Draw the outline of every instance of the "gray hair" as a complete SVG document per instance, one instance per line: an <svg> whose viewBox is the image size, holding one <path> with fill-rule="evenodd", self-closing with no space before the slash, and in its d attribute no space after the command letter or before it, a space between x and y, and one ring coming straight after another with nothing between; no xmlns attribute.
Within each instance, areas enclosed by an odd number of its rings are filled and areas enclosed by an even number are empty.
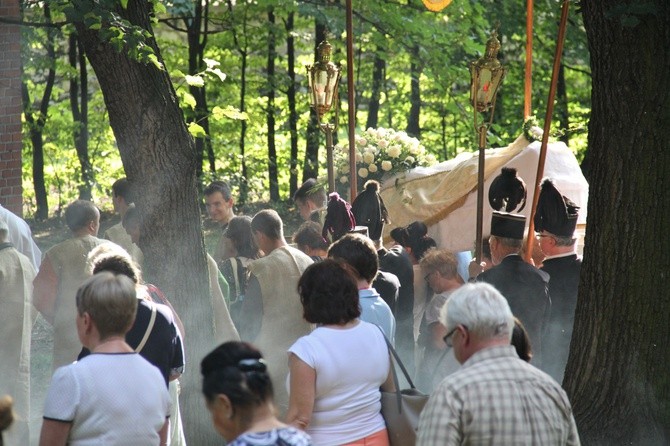
<svg viewBox="0 0 670 446"><path fill-rule="evenodd" d="M552 235L556 242L556 246L573 246L575 243L577 239L575 237L571 236L560 236Z"/></svg>
<svg viewBox="0 0 670 446"><path fill-rule="evenodd" d="M523 244L523 239L515 239L513 238L503 237L491 235L490 237L495 239L499 241L503 246L510 248L521 249Z"/></svg>
<svg viewBox="0 0 670 446"><path fill-rule="evenodd" d="M450 331L458 325L463 325L472 333L483 339L505 338L510 342L513 331L514 323L513 315L507 301L498 290L491 285L483 282L464 285L453 292L440 312L440 322Z"/></svg>

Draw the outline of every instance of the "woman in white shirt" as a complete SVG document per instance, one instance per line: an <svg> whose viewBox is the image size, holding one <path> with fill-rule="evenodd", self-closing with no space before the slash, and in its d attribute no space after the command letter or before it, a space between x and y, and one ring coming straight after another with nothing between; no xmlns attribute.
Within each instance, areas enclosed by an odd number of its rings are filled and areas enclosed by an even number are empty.
<svg viewBox="0 0 670 446"><path fill-rule="evenodd" d="M56 370L46 398L40 442L40 446L51 446L104 444L110 446L152 446L165 444L166 440L170 402L167 386L159 370L135 352L125 341L125 335L133 323L138 302L134 284L128 277L107 272L101 272L86 280L76 293L76 326L81 343L91 351L90 355L79 361Z"/></svg>
<svg viewBox="0 0 670 446"><path fill-rule="evenodd" d="M394 391L390 365L390 359L387 346L381 331L377 326L360 320L360 311L357 286L354 278L343 265L333 260L327 259L322 262L311 265L303 274L298 284L305 320L318 326L311 334L298 339L289 349L289 408L287 414L287 422L309 433L316 445L325 446L364 444L374 446L388 446L389 441L384 420L381 414L381 397L380 386L386 391Z"/></svg>

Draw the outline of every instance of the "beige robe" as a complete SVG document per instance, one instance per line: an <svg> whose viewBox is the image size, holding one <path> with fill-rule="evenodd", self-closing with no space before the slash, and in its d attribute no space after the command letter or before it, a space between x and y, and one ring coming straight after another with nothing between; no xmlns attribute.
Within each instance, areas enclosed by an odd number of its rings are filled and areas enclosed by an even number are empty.
<svg viewBox="0 0 670 446"><path fill-rule="evenodd" d="M106 230L104 234L104 238L111 241L120 246L128 253L141 269L143 263L143 254L139 247L134 243L122 225L122 223L118 223Z"/></svg>
<svg viewBox="0 0 670 446"><path fill-rule="evenodd" d="M10 395L14 400L14 410L18 418L9 430L4 433L5 445L28 445L28 422L30 415L30 358L31 336L35 313L31 303L32 283L36 273L31 261L11 246L0 250L0 350L1 354L0 367L0 395Z"/></svg>
<svg viewBox="0 0 670 446"><path fill-rule="evenodd" d="M303 310L297 290L297 283L302 274L309 265L313 263L311 258L295 248L287 246L273 250L269 255L249 263L249 270L257 279L260 285L263 305L263 312L260 332L253 343L259 348L268 364L268 368L274 386L275 396L275 402L281 414L286 410L288 403L288 394L286 388L286 380L288 373L288 348L300 337L309 334L311 327L303 318Z"/></svg>
<svg viewBox="0 0 670 446"><path fill-rule="evenodd" d="M75 361L82 347L78 335L75 322L77 312L76 307L76 293L79 287L90 275L87 260L88 254L96 247L104 243L110 243L105 240L92 236L86 236L69 239L54 246L46 252L44 257L50 261L57 278L57 290L53 325L54 329L53 360L53 370L57 368Z"/></svg>
<svg viewBox="0 0 670 446"><path fill-rule="evenodd" d="M213 310L215 333L215 337L217 344L229 341L239 341L240 339L238 332L233 322L226 304L226 300L224 296L218 281L219 271L216 261L207 253L208 272L210 284L211 301Z"/></svg>

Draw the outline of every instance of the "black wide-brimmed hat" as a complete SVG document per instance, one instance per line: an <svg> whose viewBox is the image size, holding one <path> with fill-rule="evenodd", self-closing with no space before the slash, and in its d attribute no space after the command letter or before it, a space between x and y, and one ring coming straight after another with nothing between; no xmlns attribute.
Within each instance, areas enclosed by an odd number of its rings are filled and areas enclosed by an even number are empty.
<svg viewBox="0 0 670 446"><path fill-rule="evenodd" d="M526 218L524 215L493 211L491 222L491 229L490 234L494 236L513 239L522 240L524 237Z"/></svg>
<svg viewBox="0 0 670 446"><path fill-rule="evenodd" d="M575 231L578 217L579 207L568 198L561 194L550 179L545 179L542 183L535 216L534 219L535 232L546 231L557 236L572 237Z"/></svg>

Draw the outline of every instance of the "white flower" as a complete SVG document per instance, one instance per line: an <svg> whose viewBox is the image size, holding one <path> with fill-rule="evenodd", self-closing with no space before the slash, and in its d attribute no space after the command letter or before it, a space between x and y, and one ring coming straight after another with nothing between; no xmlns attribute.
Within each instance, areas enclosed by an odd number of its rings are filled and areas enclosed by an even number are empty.
<svg viewBox="0 0 670 446"><path fill-rule="evenodd" d="M369 164L368 166L368 170L370 173L374 173L378 171L376 164Z"/></svg>
<svg viewBox="0 0 670 446"><path fill-rule="evenodd" d="M415 162L415 158L411 156L409 156L405 158L405 161L410 164L414 163Z"/></svg>
<svg viewBox="0 0 670 446"><path fill-rule="evenodd" d="M360 168L358 171L358 175L362 178L366 178L368 175L368 170L365 168Z"/></svg>
<svg viewBox="0 0 670 446"><path fill-rule="evenodd" d="M396 158L400 156L401 152L401 147L398 145L394 145L390 147L389 147L387 151L387 154L392 158Z"/></svg>
<svg viewBox="0 0 670 446"><path fill-rule="evenodd" d="M388 141L384 139L383 139L379 141L378 140L377 146L381 149L385 149L387 146L388 148Z"/></svg>
<svg viewBox="0 0 670 446"><path fill-rule="evenodd" d="M389 171L391 170L393 166L391 162L386 160L387 161L382 161L381 165L381 169L384 171Z"/></svg>
<svg viewBox="0 0 670 446"><path fill-rule="evenodd" d="M375 157L373 153L369 151L367 151L363 154L362 158L363 162L369 164L374 162Z"/></svg>
<svg viewBox="0 0 670 446"><path fill-rule="evenodd" d="M430 166L436 163L436 158L433 154L430 154L426 155L426 163L429 167Z"/></svg>
<svg viewBox="0 0 670 446"><path fill-rule="evenodd" d="M376 130L372 128L368 128L366 131L369 137L377 137L377 132Z"/></svg>
<svg viewBox="0 0 670 446"><path fill-rule="evenodd" d="M411 144L409 148L409 153L413 155L418 155L421 151L421 147L418 142L417 140L416 142Z"/></svg>
<svg viewBox="0 0 670 446"><path fill-rule="evenodd" d="M356 140L356 145L363 147L367 145L367 141L365 138L361 137L357 137Z"/></svg>
<svg viewBox="0 0 670 446"><path fill-rule="evenodd" d="M359 163L363 161L363 156L359 153L357 152L355 155L355 159L356 163Z"/></svg>
<svg viewBox="0 0 670 446"><path fill-rule="evenodd" d="M342 176L342 178L341 176L339 180L340 182L340 183L344 184L348 182L348 177L346 176Z"/></svg>
<svg viewBox="0 0 670 446"><path fill-rule="evenodd" d="M387 133L388 133L387 129L383 128L379 128L378 127L377 132L378 137L382 138L386 137Z"/></svg>
<svg viewBox="0 0 670 446"><path fill-rule="evenodd" d="M530 134L534 137L539 140L542 139L543 133L543 129L537 126L532 126L530 129Z"/></svg>

